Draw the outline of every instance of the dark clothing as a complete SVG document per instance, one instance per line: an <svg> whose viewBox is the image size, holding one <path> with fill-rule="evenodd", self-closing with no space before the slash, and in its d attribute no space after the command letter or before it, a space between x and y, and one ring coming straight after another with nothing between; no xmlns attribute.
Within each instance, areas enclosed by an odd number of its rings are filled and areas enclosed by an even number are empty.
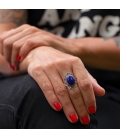
<svg viewBox="0 0 120 138"><path fill-rule="evenodd" d="M56 10L56 15L58 18L52 22L49 17L53 18L52 17L52 13L51 15L50 10L49 11L43 10L29 10L29 18L28 22L32 25L36 25L42 29L44 29L61 36L64 37L72 38L89 37L98 37L109 38L120 35L120 9L116 9L110 10L112 9L106 9L80 10L74 9L76 10L71 10L67 11L62 9L63 10ZM119 117L120 113L119 107L120 109L120 72L90 68L87 67L88 70L101 86L105 88L106 92L105 96L101 98L97 98L97 110L96 115L99 122L99 128L120 128L120 121ZM69 17L65 19L66 15L70 16ZM47 17L48 15L48 19L47 21Z"/></svg>
<svg viewBox="0 0 120 138"><path fill-rule="evenodd" d="M73 124L68 121L63 111L56 111L50 107L50 106L44 96L43 93L37 84L30 76L26 74L27 75L23 75L5 78L0 80L0 128L24 128L28 128L53 129L79 129L96 128L98 123L97 120L94 115L91 115L91 123L87 125L82 125L79 120L79 122Z"/></svg>
<svg viewBox="0 0 120 138"><path fill-rule="evenodd" d="M98 37L109 38L120 35L120 9L112 9L114 10L108 9L95 9L89 10L91 9L83 10L77 10L79 9L71 10L72 9L66 10L63 9L59 10L42 10L36 9L38 10L28 10L28 23L32 25L36 26L42 29L44 29L57 35L61 35L63 37L72 38L91 37ZM91 73L98 81L112 84L117 83L119 86L120 89L120 72L109 71L92 69L92 68L87 69L90 70ZM53 14L53 12L55 13L57 14ZM54 22L51 21L53 20Z"/></svg>
<svg viewBox="0 0 120 138"><path fill-rule="evenodd" d="M84 126L80 122L73 124L69 122L62 111L58 112L54 111L49 105L42 92L34 80L28 75L24 75L13 77L4 78L4 76L1 76L0 85L0 128L97 128L97 123L97 119L99 123L98 128L120 128L120 118L119 120L120 113L119 109L120 105L120 72L116 72L101 70L94 69L89 67L88 70L98 82L101 86L105 88L107 94L102 98L97 98L97 112L96 114L97 118L94 115L91 115L91 121L89 125ZM36 9L34 10L28 10L28 23L41 29L44 29L50 32L63 37L73 38L88 37L100 37L109 38L120 35L120 9L109 10L111 9L103 10L98 9L90 10L76 10L78 9L73 10L67 9L69 10L40 10Z"/></svg>

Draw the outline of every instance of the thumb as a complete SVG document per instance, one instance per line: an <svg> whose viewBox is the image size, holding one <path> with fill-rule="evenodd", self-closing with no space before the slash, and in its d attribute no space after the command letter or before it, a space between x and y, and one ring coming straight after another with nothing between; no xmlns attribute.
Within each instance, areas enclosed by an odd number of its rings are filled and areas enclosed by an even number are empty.
<svg viewBox="0 0 120 138"><path fill-rule="evenodd" d="M98 81L93 81L92 84L94 92L95 95L98 96L104 96L105 92L105 89L100 86L97 82Z"/></svg>
<svg viewBox="0 0 120 138"><path fill-rule="evenodd" d="M104 96L105 92L105 89L100 86L97 82L89 73L88 71L88 75L92 83L93 88L94 92L95 95L98 96Z"/></svg>

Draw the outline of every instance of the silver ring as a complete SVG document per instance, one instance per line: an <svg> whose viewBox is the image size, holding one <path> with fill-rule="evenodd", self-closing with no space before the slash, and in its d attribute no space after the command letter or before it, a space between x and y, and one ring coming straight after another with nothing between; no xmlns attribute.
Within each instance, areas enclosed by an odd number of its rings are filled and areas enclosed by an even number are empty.
<svg viewBox="0 0 120 138"><path fill-rule="evenodd" d="M77 81L75 77L72 75L74 74L68 73L67 72L64 78L64 84L68 89L72 89L77 87Z"/></svg>

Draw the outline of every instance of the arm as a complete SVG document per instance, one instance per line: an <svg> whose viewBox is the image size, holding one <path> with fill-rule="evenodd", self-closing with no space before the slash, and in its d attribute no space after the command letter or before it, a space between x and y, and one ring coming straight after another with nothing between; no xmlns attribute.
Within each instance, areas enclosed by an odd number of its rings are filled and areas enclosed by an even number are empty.
<svg viewBox="0 0 120 138"><path fill-rule="evenodd" d="M110 70L120 71L120 36L119 36L108 39L98 38L91 37L85 38L74 39L70 39L58 38L62 40L60 42L59 40L59 45L57 44L58 42L56 41L57 43L55 43L54 47L64 52L71 54L75 56L77 56L82 60L85 65L95 68Z"/></svg>
<svg viewBox="0 0 120 138"><path fill-rule="evenodd" d="M5 9L7 10L0 10L0 35L5 31L15 28L25 23L26 23L27 19L27 11L25 10L9 10ZM13 73L9 67L7 62L5 60L1 54L0 55L0 72L4 73L9 74ZM0 52L1 50L1 42L0 44Z"/></svg>
<svg viewBox="0 0 120 138"><path fill-rule="evenodd" d="M106 40L102 38L89 37L76 39L71 39L60 37L58 36L42 30L38 28L28 25L23 25L12 31L7 32L1 36L2 41L3 53L2 53L8 62L12 64L17 70L18 68L19 62L15 59L20 55L22 61L24 59L29 52L33 49L37 47L44 46L48 46L52 47L61 51L78 57L82 60L85 65L95 68L110 70L120 71L120 44L120 36L112 38ZM12 35L14 32L14 36ZM8 52L3 52L6 51Z"/></svg>
<svg viewBox="0 0 120 138"><path fill-rule="evenodd" d="M17 10L19 9L15 10L11 10L13 9L9 10L5 9L7 10L0 10L0 34L4 32L5 31L9 30L13 28L15 28L25 23L26 23L27 19L27 11L25 10Z"/></svg>

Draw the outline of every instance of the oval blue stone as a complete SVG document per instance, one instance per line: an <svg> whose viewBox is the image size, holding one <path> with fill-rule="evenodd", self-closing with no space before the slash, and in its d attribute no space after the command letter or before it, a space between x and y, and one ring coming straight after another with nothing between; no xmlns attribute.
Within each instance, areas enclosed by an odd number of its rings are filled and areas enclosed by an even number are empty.
<svg viewBox="0 0 120 138"><path fill-rule="evenodd" d="M75 79L72 75L68 75L67 74L66 79L69 85L74 85L75 81Z"/></svg>

